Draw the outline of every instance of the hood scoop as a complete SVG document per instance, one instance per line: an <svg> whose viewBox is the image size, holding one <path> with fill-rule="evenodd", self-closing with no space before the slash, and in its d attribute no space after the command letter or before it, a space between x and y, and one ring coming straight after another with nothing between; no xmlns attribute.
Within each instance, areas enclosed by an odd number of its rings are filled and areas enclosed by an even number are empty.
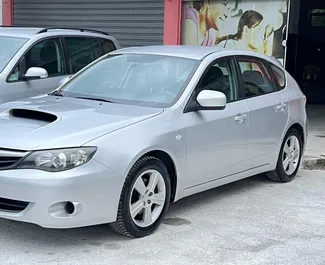
<svg viewBox="0 0 325 265"><path fill-rule="evenodd" d="M28 119L32 120L45 122L50 123L51 123L57 120L58 118L56 115L49 113L36 110L24 109L19 109L15 108L17 109L12 109L9 111L9 115L13 117L20 118Z"/></svg>

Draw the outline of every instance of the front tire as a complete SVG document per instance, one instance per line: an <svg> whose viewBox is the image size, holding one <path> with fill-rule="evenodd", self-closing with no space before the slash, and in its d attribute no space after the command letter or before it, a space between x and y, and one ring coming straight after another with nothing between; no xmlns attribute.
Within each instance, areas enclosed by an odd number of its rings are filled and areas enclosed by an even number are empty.
<svg viewBox="0 0 325 265"><path fill-rule="evenodd" d="M158 228L168 209L170 204L171 188L170 177L167 169L163 162L156 158L147 156L149 157L144 157L137 161L131 169L125 181L122 191L119 204L117 219L114 223L110 224L110 227L116 232L125 236L138 238L146 236L151 234Z"/></svg>
<svg viewBox="0 0 325 265"><path fill-rule="evenodd" d="M277 163L277 166L275 170L267 173L268 178L273 181L278 182L286 183L291 181L295 178L300 166L302 154L303 147L301 134L295 129L290 129L286 135L282 144L279 156Z"/></svg>

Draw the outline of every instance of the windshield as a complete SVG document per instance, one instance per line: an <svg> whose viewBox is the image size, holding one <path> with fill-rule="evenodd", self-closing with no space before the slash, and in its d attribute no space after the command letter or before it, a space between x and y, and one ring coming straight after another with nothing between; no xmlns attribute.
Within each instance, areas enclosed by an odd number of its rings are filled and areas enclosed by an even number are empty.
<svg viewBox="0 0 325 265"><path fill-rule="evenodd" d="M2 72L4 68L8 63L11 59L18 51L27 41L28 39L23 38L11 37L0 36L0 72Z"/></svg>
<svg viewBox="0 0 325 265"><path fill-rule="evenodd" d="M155 107L168 107L175 103L195 71L200 61L168 56L135 54L121 54L119 55L111 55L99 61L91 67L87 69L74 79L69 82L58 91L62 96L80 97L106 100L116 103Z"/></svg>

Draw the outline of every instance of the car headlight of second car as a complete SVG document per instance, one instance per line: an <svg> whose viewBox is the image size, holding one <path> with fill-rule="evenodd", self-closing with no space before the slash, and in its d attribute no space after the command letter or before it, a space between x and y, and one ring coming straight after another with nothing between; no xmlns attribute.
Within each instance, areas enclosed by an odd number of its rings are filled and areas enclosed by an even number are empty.
<svg viewBox="0 0 325 265"><path fill-rule="evenodd" d="M97 150L97 147L77 147L79 148L57 149L47 150L35 151L31 153L18 165L17 169L37 169L52 172L56 172L68 170L86 164L94 155Z"/></svg>

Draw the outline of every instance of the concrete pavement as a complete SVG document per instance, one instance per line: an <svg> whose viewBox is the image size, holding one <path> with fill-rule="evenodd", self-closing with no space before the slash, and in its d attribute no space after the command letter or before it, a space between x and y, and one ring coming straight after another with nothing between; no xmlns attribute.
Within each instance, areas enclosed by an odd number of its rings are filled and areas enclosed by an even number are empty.
<svg viewBox="0 0 325 265"><path fill-rule="evenodd" d="M156 233L149 237L133 240L116 235L105 226L98 226L86 228L69 230L47 230L30 224L18 223L6 220L0 220L0 265L34 265L38 264L59 265L113 265L117 264L130 265L146 264L165 265L187 265L191 264L200 265L210 264L219 265L298 265L321 265L325 264L325 176L325 172L301 171L298 176L293 182L286 184L278 184L269 181L262 176L257 176L184 199L173 205L164 223Z"/></svg>

